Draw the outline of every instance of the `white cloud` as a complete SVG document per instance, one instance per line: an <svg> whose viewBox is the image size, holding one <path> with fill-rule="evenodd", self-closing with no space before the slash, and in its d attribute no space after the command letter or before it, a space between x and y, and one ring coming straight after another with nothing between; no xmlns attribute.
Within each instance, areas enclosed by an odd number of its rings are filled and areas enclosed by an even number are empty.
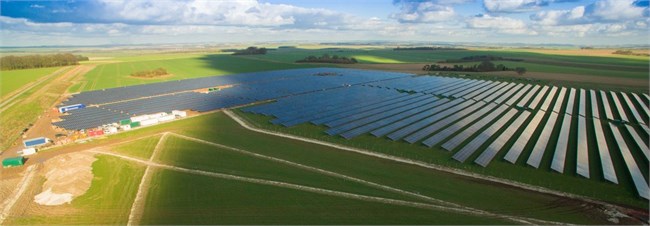
<svg viewBox="0 0 650 226"><path fill-rule="evenodd" d="M455 18L457 18L457 14L452 6L458 4L470 2L469 0L431 0L427 1L405 0L397 0L393 3L400 6L400 12L390 15L391 18L403 23L420 23L441 22L450 21Z"/></svg>
<svg viewBox="0 0 650 226"><path fill-rule="evenodd" d="M537 32L528 29L527 25L521 20L516 19L507 17L484 15L478 15L467 20L467 24L468 28L490 30L495 31L499 33L510 34L520 34L533 35Z"/></svg>
<svg viewBox="0 0 650 226"><path fill-rule="evenodd" d="M644 18L644 10L647 8L635 6L633 0L600 0L586 6L579 6L569 10L556 10L544 11L531 15L531 20L535 21L542 25L573 25L582 24L605 23L612 23L638 20Z"/></svg>
<svg viewBox="0 0 650 226"><path fill-rule="evenodd" d="M541 9L542 7L550 5L551 3L562 2L577 1L575 0L483 0L483 6L487 12L496 13L514 13L534 11Z"/></svg>

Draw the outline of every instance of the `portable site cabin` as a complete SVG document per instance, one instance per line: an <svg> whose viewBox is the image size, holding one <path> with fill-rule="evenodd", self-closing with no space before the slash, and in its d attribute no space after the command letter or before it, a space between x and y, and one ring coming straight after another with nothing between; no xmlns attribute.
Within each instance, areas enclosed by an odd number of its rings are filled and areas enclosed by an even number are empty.
<svg viewBox="0 0 650 226"><path fill-rule="evenodd" d="M49 139L44 137L41 137L37 138L26 140L23 141L24 147L28 148L33 147L35 147L47 144L49 141Z"/></svg>
<svg viewBox="0 0 650 226"><path fill-rule="evenodd" d="M75 104L73 105L63 106L58 108L59 112L60 113L64 113L68 111L77 109L81 109L87 107L83 104Z"/></svg>
<svg viewBox="0 0 650 226"><path fill-rule="evenodd" d="M32 155L36 153L36 149L34 148L26 148L28 149L23 149L22 152L22 154L20 155L25 156Z"/></svg>
<svg viewBox="0 0 650 226"><path fill-rule="evenodd" d="M20 166L24 165L24 162L25 158L21 156L18 157L6 158L2 161L3 168L14 167Z"/></svg>

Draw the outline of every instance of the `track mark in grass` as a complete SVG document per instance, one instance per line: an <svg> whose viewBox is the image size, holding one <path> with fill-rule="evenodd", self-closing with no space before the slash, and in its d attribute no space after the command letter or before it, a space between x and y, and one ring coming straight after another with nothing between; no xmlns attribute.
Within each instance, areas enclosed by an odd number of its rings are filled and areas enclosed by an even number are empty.
<svg viewBox="0 0 650 226"><path fill-rule="evenodd" d="M144 202L144 197L146 197L148 187L147 187L151 180L152 169L148 164L140 182L136 196L133 202L129 216L127 225L134 225L139 223L142 217L142 213L144 212L145 203ZM153 161L156 157L158 153L163 145L165 140L169 133L164 133L157 143L149 159L149 162Z"/></svg>

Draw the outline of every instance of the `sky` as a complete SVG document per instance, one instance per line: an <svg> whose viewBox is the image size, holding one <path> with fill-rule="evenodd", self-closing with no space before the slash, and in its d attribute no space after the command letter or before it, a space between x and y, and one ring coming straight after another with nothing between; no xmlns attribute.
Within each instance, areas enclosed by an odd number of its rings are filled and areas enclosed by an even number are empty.
<svg viewBox="0 0 650 226"><path fill-rule="evenodd" d="M542 44L548 43L587 46L610 45L649 44L650 0L219 0L112 0L16 1L0 0L0 46L91 45L126 44L201 43L301 42L392 41L515 43Z"/></svg>

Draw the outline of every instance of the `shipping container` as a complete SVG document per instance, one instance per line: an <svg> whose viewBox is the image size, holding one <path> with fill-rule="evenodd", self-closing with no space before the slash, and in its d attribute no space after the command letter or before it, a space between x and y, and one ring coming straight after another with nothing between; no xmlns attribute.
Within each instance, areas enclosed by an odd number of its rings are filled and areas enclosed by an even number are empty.
<svg viewBox="0 0 650 226"><path fill-rule="evenodd" d="M84 104L73 104L75 105L71 105L60 107L58 109L59 113L64 113L71 110L86 108Z"/></svg>
<svg viewBox="0 0 650 226"><path fill-rule="evenodd" d="M173 115L168 115L158 118L158 121L161 122L169 121L175 119L175 116Z"/></svg>
<svg viewBox="0 0 650 226"><path fill-rule="evenodd" d="M104 129L104 133L106 134L110 134L117 133L117 128L115 127L106 127L108 128Z"/></svg>
<svg viewBox="0 0 650 226"><path fill-rule="evenodd" d="M34 148L26 148L28 149L23 149L22 152L23 153L20 155L25 156L31 155L36 153L36 149Z"/></svg>
<svg viewBox="0 0 650 226"><path fill-rule="evenodd" d="M2 161L3 168L20 166L24 165L24 162L25 158L21 156L18 157L6 158Z"/></svg>
<svg viewBox="0 0 650 226"><path fill-rule="evenodd" d="M144 126L153 125L158 123L158 119L156 118L151 119L145 120L140 122L140 125Z"/></svg>
<svg viewBox="0 0 650 226"><path fill-rule="evenodd" d="M24 140L23 143L26 148L39 146L47 144L49 141L50 140L44 137L40 137L38 138L31 139L27 140Z"/></svg>
<svg viewBox="0 0 650 226"><path fill-rule="evenodd" d="M122 125L121 128L123 130L130 130L131 128L130 124L128 125Z"/></svg>
<svg viewBox="0 0 650 226"><path fill-rule="evenodd" d="M135 116L130 118L130 119L132 123L134 122L138 122L149 119L149 115L142 115L140 116Z"/></svg>
<svg viewBox="0 0 650 226"><path fill-rule="evenodd" d="M182 117L186 117L187 115L188 114L184 111L174 110L173 109L172 114L182 118Z"/></svg>
<svg viewBox="0 0 650 226"><path fill-rule="evenodd" d="M131 130L133 128L134 128L138 127L142 124L138 121L134 122L133 121L130 125Z"/></svg>
<svg viewBox="0 0 650 226"><path fill-rule="evenodd" d="M119 125L127 125L131 123L131 119L124 119L119 121Z"/></svg>

